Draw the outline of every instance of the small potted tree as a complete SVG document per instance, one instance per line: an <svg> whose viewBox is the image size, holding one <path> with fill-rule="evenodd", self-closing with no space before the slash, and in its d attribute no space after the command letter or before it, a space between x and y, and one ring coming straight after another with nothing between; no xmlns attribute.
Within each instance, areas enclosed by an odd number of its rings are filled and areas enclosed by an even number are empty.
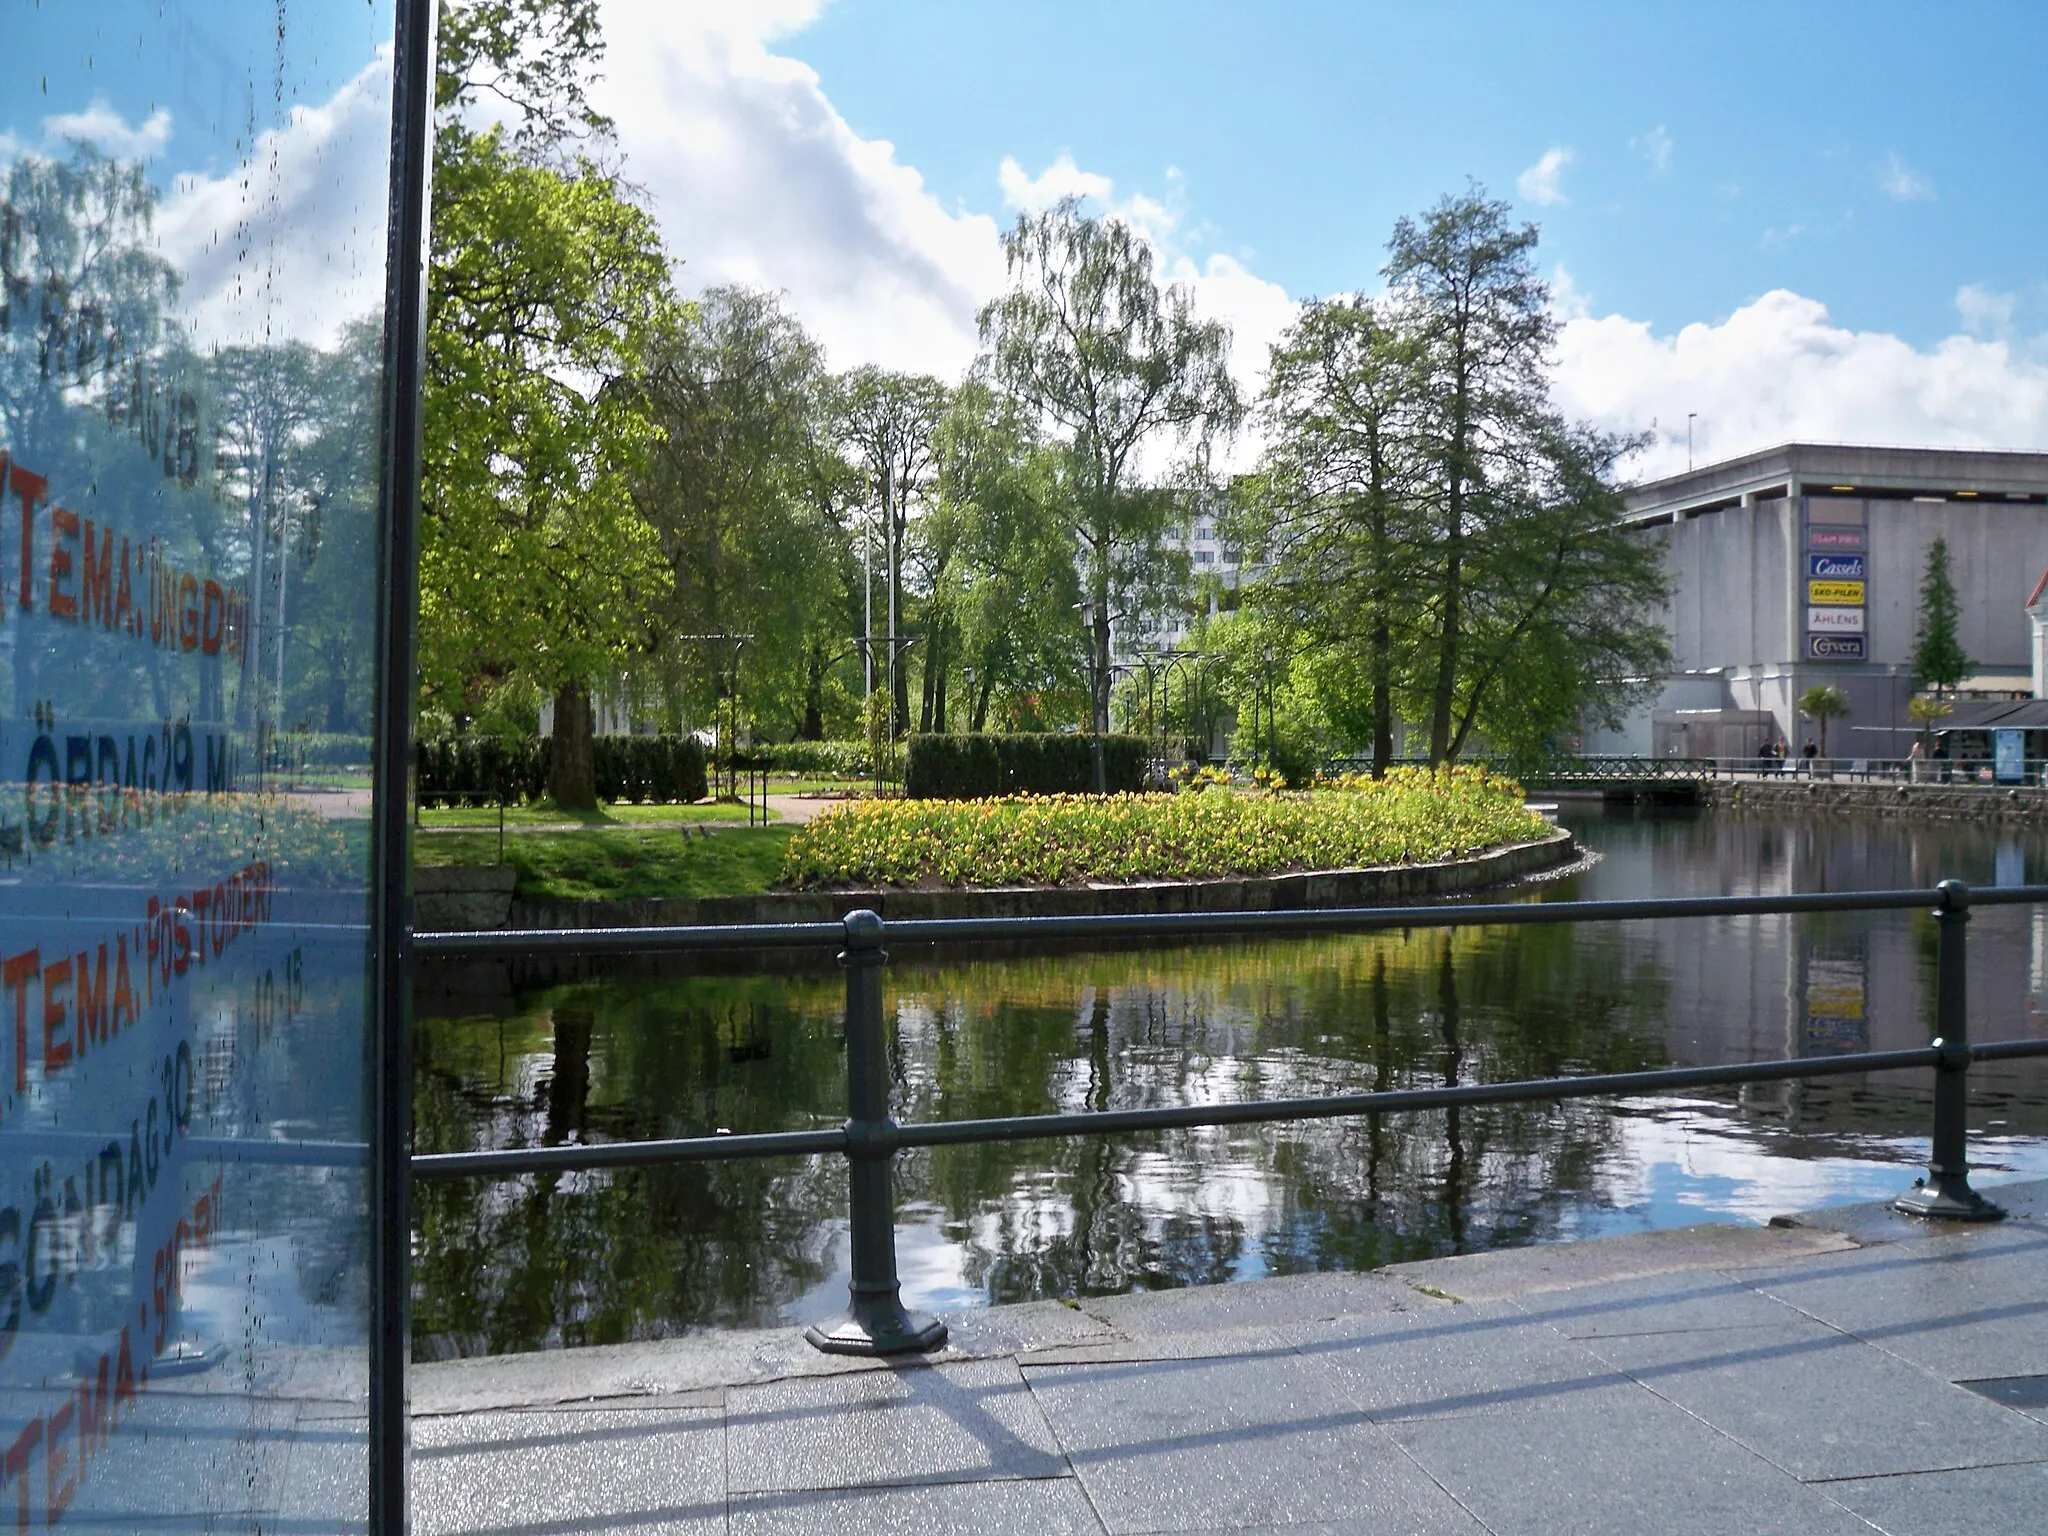
<svg viewBox="0 0 2048 1536"><path fill-rule="evenodd" d="M1846 716L1850 711L1850 703L1844 690L1831 685L1815 685L1806 689L1797 702L1800 715L1817 722L1819 729L1818 758L1809 765L1809 772L1821 777L1824 771L1820 765L1827 762L1829 757L1827 741L1828 723L1832 719ZM1832 777L1831 765L1825 772L1825 776Z"/></svg>

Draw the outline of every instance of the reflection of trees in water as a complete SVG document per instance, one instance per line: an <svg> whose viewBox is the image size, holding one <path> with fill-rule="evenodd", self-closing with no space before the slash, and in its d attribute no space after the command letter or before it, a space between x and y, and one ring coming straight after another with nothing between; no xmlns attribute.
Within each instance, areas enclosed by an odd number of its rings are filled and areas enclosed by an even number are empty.
<svg viewBox="0 0 2048 1536"><path fill-rule="evenodd" d="M1696 1022L1675 1016L1663 949L1626 925L1339 937L1000 960L895 960L886 977L896 1115L919 1121L1337 1093L1655 1067L1690 1045ZM1340 1269L1557 1238L1631 1182L1614 1109L1588 1100L1317 1122L929 1149L899 1159L898 1190L908 1220L931 1219L958 1248L966 1281L997 1301L1180 1285L1250 1274ZM423 1352L447 1353L655 1336L693 1325L766 1323L826 1278L846 1199L840 1159L424 1187L417 1328ZM830 1126L844 1118L843 980L832 973L558 988L532 996L512 1019L429 1022L421 1028L418 1137L421 1149ZM1846 1082L1811 1086L1792 1154L1839 1152L1864 1126L1894 1136L1923 1124L1924 1087ZM1685 942L1746 943L1702 930Z"/></svg>
<svg viewBox="0 0 2048 1536"><path fill-rule="evenodd" d="M1575 945L1562 929L1317 939L1137 953L893 966L889 977L898 1118L915 1121L1307 1095L1653 1064L1662 1059L1658 976L1621 946ZM928 1149L899 1159L899 1200L934 1213L961 1251L966 1280L997 1300L1167 1287L1252 1273L1348 1268L1545 1236L1597 1187L1616 1135L1600 1106L1487 1106L1451 1113ZM651 1336L692 1324L766 1321L825 1276L828 1240L845 1213L840 1161L827 1157L806 1163L713 1165L655 1173L437 1185L422 1189L418 1328L422 1351L453 1352ZM834 1125L845 1113L838 976L555 988L508 1021L451 1021L423 1026L418 1097L421 1149Z"/></svg>
<svg viewBox="0 0 2048 1536"><path fill-rule="evenodd" d="M830 1223L843 1218L846 1188L838 1159L711 1164L669 1169L425 1185L418 1190L417 1336L423 1356L660 1337L689 1326L762 1324L826 1275ZM417 1137L421 1149L483 1144L509 1146L830 1124L843 1117L843 1060L835 1027L838 991L833 985L750 978L638 988L568 987L544 993L514 1019L450 1021L421 1027L416 1083Z"/></svg>

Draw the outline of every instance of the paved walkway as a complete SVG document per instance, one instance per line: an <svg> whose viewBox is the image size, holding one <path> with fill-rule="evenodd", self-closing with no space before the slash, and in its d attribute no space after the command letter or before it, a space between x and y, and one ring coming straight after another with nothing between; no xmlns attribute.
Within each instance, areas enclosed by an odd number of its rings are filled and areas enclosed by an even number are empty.
<svg viewBox="0 0 2048 1536"><path fill-rule="evenodd" d="M1896 1536L2048 1532L2048 1182L2001 1189L2016 1218L1995 1228L1934 1228L1861 1207L1769 1229L1713 1227L1439 1260L1358 1276L1318 1276L963 1315L937 1362L893 1369L814 1356L790 1330L429 1366L415 1374L414 1530L422 1533L1089 1532L1487 1533L1891 1533Z"/></svg>

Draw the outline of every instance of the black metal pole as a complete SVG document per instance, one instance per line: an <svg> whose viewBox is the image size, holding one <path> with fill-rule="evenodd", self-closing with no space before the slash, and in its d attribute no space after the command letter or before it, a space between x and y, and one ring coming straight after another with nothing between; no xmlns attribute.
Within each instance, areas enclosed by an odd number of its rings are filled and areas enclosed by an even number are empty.
<svg viewBox="0 0 2048 1536"><path fill-rule="evenodd" d="M1099 796L1106 795L1106 774L1102 736L1106 715L1100 666L1095 656L1093 639L1091 634L1089 670L1091 696L1090 701L1090 721L1092 762L1095 793Z"/></svg>
<svg viewBox="0 0 2048 1536"><path fill-rule="evenodd" d="M411 855L407 799L412 786L417 544L433 114L436 5L430 0L397 0L394 38L390 201L388 213L380 518L377 525L378 591L370 923L371 1036L365 1060L369 1115L368 1530L371 1536L402 1536L407 1528L407 1461L409 1448L410 1166L412 1135L410 1004Z"/></svg>
<svg viewBox="0 0 2048 1536"><path fill-rule="evenodd" d="M883 922L877 913L863 909L845 915L846 947L838 957L847 974L846 1030L849 1116L846 1126L849 1181L850 1293L848 1309L830 1324L807 1328L806 1337L813 1346L828 1353L873 1356L933 1349L946 1339L945 1323L926 1314L907 1312L902 1305L895 1258L892 1165L897 1127L889 1115L889 1079L882 1012Z"/></svg>
<svg viewBox="0 0 2048 1536"><path fill-rule="evenodd" d="M1967 926L1971 892L1964 882L1948 879L1937 886L1939 900L1933 914L1937 927L1937 1008L1935 1048L1941 1053L1934 1086L1934 1128L1927 1176L1894 1202L1895 1208L1907 1214L1963 1221L1995 1221L2007 1214L1969 1186L1967 1153L1968 1074L1970 1063L1965 972Z"/></svg>

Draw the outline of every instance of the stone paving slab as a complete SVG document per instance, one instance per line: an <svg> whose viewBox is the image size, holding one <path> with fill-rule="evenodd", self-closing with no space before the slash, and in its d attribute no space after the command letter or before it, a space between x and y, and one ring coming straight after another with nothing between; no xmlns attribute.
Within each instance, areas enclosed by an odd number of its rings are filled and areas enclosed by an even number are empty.
<svg viewBox="0 0 2048 1536"><path fill-rule="evenodd" d="M1093 1505L1111 1533L1243 1528L1248 1525L1360 1520L1407 1533L1481 1533L1477 1526L1311 1361L1286 1357L1032 1368L1030 1382Z"/></svg>
<svg viewBox="0 0 2048 1536"><path fill-rule="evenodd" d="M2038 1536L2048 1525L2048 1465L2036 1463L1829 1484L1828 1496L1892 1536L1953 1536L1962 1531L1971 1536Z"/></svg>
<svg viewBox="0 0 2048 1536"><path fill-rule="evenodd" d="M1207 1532L1634 1533L2048 1532L2048 1182L1998 1190L2015 1219L1983 1229L1907 1223L1869 1209L1762 1228L1712 1227L1431 1261L1358 1276L1328 1275L960 1314L944 1352L894 1364L815 1355L792 1328L424 1367L415 1372L414 1528L427 1536L565 1536L586 1532Z"/></svg>
<svg viewBox="0 0 2048 1536"><path fill-rule="evenodd" d="M735 1388L726 1408L729 1484L737 1492L843 1489L857 1486L1058 1477L1070 1472L1038 1401L1014 1361L1005 1359Z"/></svg>

